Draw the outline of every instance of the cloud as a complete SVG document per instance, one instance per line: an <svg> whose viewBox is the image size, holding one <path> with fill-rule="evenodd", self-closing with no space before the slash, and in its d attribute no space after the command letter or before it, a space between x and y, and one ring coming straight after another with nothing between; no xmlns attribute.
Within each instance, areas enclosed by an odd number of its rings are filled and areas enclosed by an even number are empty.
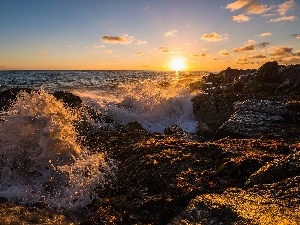
<svg viewBox="0 0 300 225"><path fill-rule="evenodd" d="M270 22L280 22L289 21L293 21L297 18L294 16L283 16L275 19L271 19Z"/></svg>
<svg viewBox="0 0 300 225"><path fill-rule="evenodd" d="M213 33L207 34L202 35L201 39L206 41L215 42L220 41L228 38L226 37L224 37L220 35L215 32L211 32Z"/></svg>
<svg viewBox="0 0 300 225"><path fill-rule="evenodd" d="M278 56L282 57L285 56L289 56L293 54L293 48L288 46L277 46L275 47L271 49L270 48L269 55L274 56Z"/></svg>
<svg viewBox="0 0 300 225"><path fill-rule="evenodd" d="M285 2L279 5L278 4L278 9L276 10L279 14L283 16L286 15L287 12L295 7L295 1L293 0L289 0Z"/></svg>
<svg viewBox="0 0 300 225"><path fill-rule="evenodd" d="M160 47L157 48L163 53L169 53L170 51L170 49L169 48L160 46Z"/></svg>
<svg viewBox="0 0 300 225"><path fill-rule="evenodd" d="M145 53L141 51L139 51L135 53L137 54L135 55L141 55Z"/></svg>
<svg viewBox="0 0 300 225"><path fill-rule="evenodd" d="M221 55L224 56L228 56L231 54L225 49L223 50L222 50L218 52L220 56Z"/></svg>
<svg viewBox="0 0 300 225"><path fill-rule="evenodd" d="M134 41L134 36L129 36L128 34L124 34L121 36L110 36L106 35L102 37L102 39L105 43L114 44L128 44L132 43L133 39Z"/></svg>
<svg viewBox="0 0 300 225"><path fill-rule="evenodd" d="M177 30L170 30L172 31L169 31L163 35L166 37L175 36L175 34L179 31Z"/></svg>
<svg viewBox="0 0 300 225"><path fill-rule="evenodd" d="M265 32L259 35L262 37L269 36L273 35L269 32Z"/></svg>
<svg viewBox="0 0 300 225"><path fill-rule="evenodd" d="M138 39L136 45L143 45L147 44L147 41L139 40Z"/></svg>
<svg viewBox="0 0 300 225"><path fill-rule="evenodd" d="M43 50L41 50L39 51L33 53L42 57L47 55L47 51Z"/></svg>
<svg viewBox="0 0 300 225"><path fill-rule="evenodd" d="M215 61L220 59L218 58L213 58L214 61L215 59Z"/></svg>
<svg viewBox="0 0 300 225"><path fill-rule="evenodd" d="M107 50L102 52L105 54L113 54L113 50Z"/></svg>
<svg viewBox="0 0 300 225"><path fill-rule="evenodd" d="M261 54L256 54L258 55L253 55L249 57L252 59L260 59L267 58L267 57Z"/></svg>
<svg viewBox="0 0 300 225"><path fill-rule="evenodd" d="M103 45L93 45L93 48L96 49L105 48L107 46Z"/></svg>
<svg viewBox="0 0 300 225"><path fill-rule="evenodd" d="M255 45L252 43L248 43L250 44L246 44L242 47L236 48L233 49L234 52L240 52L251 51L255 50Z"/></svg>
<svg viewBox="0 0 300 225"><path fill-rule="evenodd" d="M292 34L291 36L297 39L300 39L300 34Z"/></svg>
<svg viewBox="0 0 300 225"><path fill-rule="evenodd" d="M299 50L295 53L293 53L293 56L299 56L300 58L300 50Z"/></svg>
<svg viewBox="0 0 300 225"><path fill-rule="evenodd" d="M231 3L226 6L226 9L229 9L230 11L234 11L238 10L243 9L248 13L246 14L261 14L271 9L266 6L268 5L259 4L257 0L238 0L236 1Z"/></svg>
<svg viewBox="0 0 300 225"><path fill-rule="evenodd" d="M192 54L193 57L205 57L207 55L204 53L200 53L202 54Z"/></svg>
<svg viewBox="0 0 300 225"><path fill-rule="evenodd" d="M261 42L260 44L259 42L256 46L263 48L270 44L270 42Z"/></svg>
<svg viewBox="0 0 300 225"><path fill-rule="evenodd" d="M242 14L241 14L237 16L232 16L232 20L238 22L246 22L250 20L250 18L249 17Z"/></svg>

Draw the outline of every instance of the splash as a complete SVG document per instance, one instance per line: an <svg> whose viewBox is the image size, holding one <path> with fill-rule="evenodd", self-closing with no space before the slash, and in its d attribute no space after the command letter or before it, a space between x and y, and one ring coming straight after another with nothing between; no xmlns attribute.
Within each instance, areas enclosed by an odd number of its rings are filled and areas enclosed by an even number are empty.
<svg viewBox="0 0 300 225"><path fill-rule="evenodd" d="M199 78L190 76L181 76L175 73L175 76L168 75L162 76L157 79L148 79L128 85L120 85L121 93L120 95L122 100L116 105L108 105L107 110L108 114L121 124L125 124L129 122L138 121L147 130L151 132L156 132L163 133L164 129L172 125L176 125L182 128L186 131L192 133L196 132L197 125L193 113L193 108L191 100L195 93L192 93L189 87L190 83Z"/></svg>
<svg viewBox="0 0 300 225"><path fill-rule="evenodd" d="M91 202L94 197L93 190L98 184L104 182L104 178L105 174L110 173L113 166L110 162L106 160L104 154L89 154L87 150L76 142L77 134L73 122L79 119L79 115L75 112L65 107L63 103L55 99L52 95L41 90L33 93L20 92L16 102L2 117L3 122L0 125L0 195L19 202L26 203L40 202L58 209L79 210Z"/></svg>

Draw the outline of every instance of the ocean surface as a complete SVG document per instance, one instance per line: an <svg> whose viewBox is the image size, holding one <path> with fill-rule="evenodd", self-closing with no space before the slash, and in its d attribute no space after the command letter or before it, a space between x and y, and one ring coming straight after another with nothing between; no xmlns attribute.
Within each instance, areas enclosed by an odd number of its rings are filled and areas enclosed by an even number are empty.
<svg viewBox="0 0 300 225"><path fill-rule="evenodd" d="M116 122L123 125L137 120L147 131L163 133L164 129L172 125L177 125L186 131L192 133L196 132L197 124L194 118L191 99L197 93L191 88L206 72L177 73L173 72L139 71L0 71L0 91L13 87L21 87L32 88L41 91L37 93L20 93L17 101L7 112L0 112L1 121L0 128L0 196L5 197L12 201L23 203L42 203L58 210L64 209L79 212L95 198L93 190L99 183L104 182L106 176L113 175L117 168L116 163L109 159L102 153L91 154L76 141L76 131L72 122L79 117L78 112L71 111L49 93L59 90L68 91L81 97L83 103L96 109L109 116Z"/></svg>

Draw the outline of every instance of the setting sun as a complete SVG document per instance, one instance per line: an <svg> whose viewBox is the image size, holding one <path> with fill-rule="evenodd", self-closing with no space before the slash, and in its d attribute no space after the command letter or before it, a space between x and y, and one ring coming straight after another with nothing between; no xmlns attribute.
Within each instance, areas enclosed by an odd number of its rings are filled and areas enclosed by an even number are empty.
<svg viewBox="0 0 300 225"><path fill-rule="evenodd" d="M184 70L186 69L186 65L185 58L176 58L172 60L170 64L170 69L175 71L179 71Z"/></svg>

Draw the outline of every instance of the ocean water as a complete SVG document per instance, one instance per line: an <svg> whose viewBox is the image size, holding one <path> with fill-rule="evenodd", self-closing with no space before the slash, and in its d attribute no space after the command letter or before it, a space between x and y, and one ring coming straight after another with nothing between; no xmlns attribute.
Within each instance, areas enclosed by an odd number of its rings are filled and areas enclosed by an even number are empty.
<svg viewBox="0 0 300 225"><path fill-rule="evenodd" d="M16 102L7 112L0 112L1 121L0 126L0 195L14 201L24 203L35 203L40 202L58 210L65 209L77 212L80 211L96 197L92 190L98 185L105 182L105 177L114 175L117 168L116 163L108 158L102 153L90 153L76 141L76 130L73 122L80 117L79 113L64 106L62 102L58 101L49 93L59 90L68 91L81 97L85 104L95 108L110 117L119 124L125 125L129 122L138 121L147 131L163 133L164 129L172 125L177 125L186 131L191 133L196 132L197 124L194 118L191 99L197 93L191 89L191 84L199 81L205 72L180 73L170 72L137 71L0 71L0 91L13 87L24 87L36 89L39 93L20 93Z"/></svg>

